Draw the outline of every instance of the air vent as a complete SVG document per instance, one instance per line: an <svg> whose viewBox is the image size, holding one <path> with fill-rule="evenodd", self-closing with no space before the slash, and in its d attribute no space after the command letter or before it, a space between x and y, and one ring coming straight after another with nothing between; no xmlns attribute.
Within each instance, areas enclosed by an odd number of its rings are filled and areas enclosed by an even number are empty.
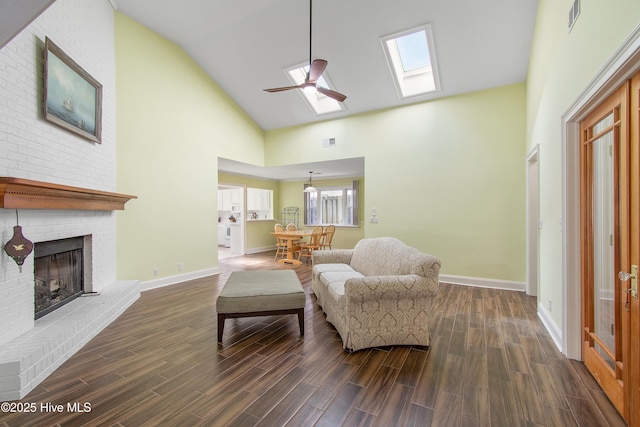
<svg viewBox="0 0 640 427"><path fill-rule="evenodd" d="M580 0L574 0L574 2L569 12L569 16L568 25L569 32L571 31L580 13Z"/></svg>
<svg viewBox="0 0 640 427"><path fill-rule="evenodd" d="M323 139L322 142L322 146L325 147L333 147L336 145L336 141L335 138L329 138L327 139Z"/></svg>

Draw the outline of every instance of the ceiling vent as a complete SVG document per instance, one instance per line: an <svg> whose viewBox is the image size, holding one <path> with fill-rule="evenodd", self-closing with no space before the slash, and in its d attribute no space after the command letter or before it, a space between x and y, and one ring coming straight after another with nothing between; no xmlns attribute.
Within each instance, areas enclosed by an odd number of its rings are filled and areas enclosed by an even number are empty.
<svg viewBox="0 0 640 427"><path fill-rule="evenodd" d="M580 0L574 0L574 2L569 12L568 27L569 32L571 31L580 13Z"/></svg>
<svg viewBox="0 0 640 427"><path fill-rule="evenodd" d="M336 145L336 141L335 138L329 138L327 139L323 139L322 142L322 146L325 147L333 147Z"/></svg>

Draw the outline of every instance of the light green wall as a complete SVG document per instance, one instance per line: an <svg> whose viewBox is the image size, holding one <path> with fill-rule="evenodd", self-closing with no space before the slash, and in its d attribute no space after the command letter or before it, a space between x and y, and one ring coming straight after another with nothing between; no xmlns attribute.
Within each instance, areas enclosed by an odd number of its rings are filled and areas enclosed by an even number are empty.
<svg viewBox="0 0 640 427"><path fill-rule="evenodd" d="M417 248L442 258L442 274L524 282L525 275L525 84L521 83L484 91L336 120L266 132L265 166L365 156L364 237L394 236ZM322 148L321 139L336 137L336 147ZM374 206L380 222L374 225L367 221Z"/></svg>
<svg viewBox="0 0 640 427"><path fill-rule="evenodd" d="M547 308L549 299L553 302L551 316L559 329L563 324L563 303L562 202L563 169L562 150L562 117L577 99L602 67L637 26L640 21L640 3L636 0L617 0L582 2L580 15L571 32L567 30L567 13L573 1L540 0L529 69L527 88L527 152L539 145L540 186L540 215L543 226L540 232L540 284L539 299Z"/></svg>
<svg viewBox="0 0 640 427"><path fill-rule="evenodd" d="M179 47L120 13L115 14L117 98L117 175L119 192L136 195L138 199L127 204L126 211L119 213L117 224L118 278L153 279L153 268L159 268L159 277L178 275L178 263L184 263L184 273L217 268L217 187L218 183L217 160L219 156L261 165L264 157L263 132Z"/></svg>
<svg viewBox="0 0 640 427"><path fill-rule="evenodd" d="M271 166L365 156L365 173L362 192L361 228L341 229L335 238L336 247L352 247L360 238L393 235L422 250L439 256L443 262L442 274L524 282L525 275L524 177L525 137L525 87L524 83L335 120L271 131L264 133L180 48L123 15L116 13L116 46L118 113L118 191L139 196L118 218L118 276L151 280L153 268L160 268L160 277L178 274L177 263L184 262L185 272L217 267L217 157L223 157L258 165ZM279 183L276 194L278 210L287 205L302 205L300 183ZM251 224L260 229L248 232L247 249L263 247L265 224ZM322 138L336 137L337 147L322 148ZM372 208L376 206L380 222L374 225L368 221Z"/></svg>

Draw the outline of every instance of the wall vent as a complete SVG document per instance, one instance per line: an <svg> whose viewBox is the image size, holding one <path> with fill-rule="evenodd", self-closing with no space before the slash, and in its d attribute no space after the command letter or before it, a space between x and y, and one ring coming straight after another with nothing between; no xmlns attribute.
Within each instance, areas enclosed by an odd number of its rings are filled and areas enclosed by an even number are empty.
<svg viewBox="0 0 640 427"><path fill-rule="evenodd" d="M332 147L336 145L336 141L335 138L328 138L322 140L322 146L325 147Z"/></svg>
<svg viewBox="0 0 640 427"><path fill-rule="evenodd" d="M574 0L573 4L569 12L568 27L569 32L571 31L580 13L580 0Z"/></svg>

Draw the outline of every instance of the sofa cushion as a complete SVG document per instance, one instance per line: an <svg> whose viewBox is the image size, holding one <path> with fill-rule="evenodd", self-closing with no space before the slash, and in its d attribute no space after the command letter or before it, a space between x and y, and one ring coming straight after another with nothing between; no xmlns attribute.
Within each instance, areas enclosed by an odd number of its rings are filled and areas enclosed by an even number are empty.
<svg viewBox="0 0 640 427"><path fill-rule="evenodd" d="M232 272L216 300L216 312L224 314L284 310L298 308L304 308L306 301L305 292L294 270L260 270L258 271L240 271Z"/></svg>
<svg viewBox="0 0 640 427"><path fill-rule="evenodd" d="M329 297L336 302L338 302L342 299L344 299L345 291L345 284L348 279L353 278L359 278L364 276L356 271L342 271L340 272L325 272L320 275L320 280L323 285L327 287Z"/></svg>
<svg viewBox="0 0 640 427"><path fill-rule="evenodd" d="M356 271L338 271L336 272L325 272L320 275L320 279L321 283L330 288L337 283L341 287L342 291L339 293L344 296L344 285L347 280L351 278L359 278L364 276Z"/></svg>
<svg viewBox="0 0 640 427"><path fill-rule="evenodd" d="M312 273L312 278L318 280L320 275L321 274L327 272L337 272L354 271L350 265L342 263L327 263L325 264L317 264L313 266Z"/></svg>

